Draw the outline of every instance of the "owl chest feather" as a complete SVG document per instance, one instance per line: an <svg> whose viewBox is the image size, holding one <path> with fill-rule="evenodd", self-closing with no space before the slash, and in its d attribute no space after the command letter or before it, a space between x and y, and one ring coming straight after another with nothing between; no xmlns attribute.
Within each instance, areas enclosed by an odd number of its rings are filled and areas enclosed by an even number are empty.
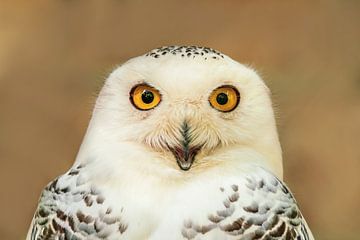
<svg viewBox="0 0 360 240"><path fill-rule="evenodd" d="M55 234L60 239L148 239L154 240L171 239L227 239L257 239L252 237L276 234L286 239L298 235L301 230L306 231L302 221L302 217L290 192L276 177L263 170L248 173L228 174L225 178L221 173L201 176L185 180L168 180L154 177L140 178L138 174L129 172L122 176L108 177L109 182L103 182L98 178L81 172L85 170L75 168L48 185L41 198L32 234L43 238L29 238L33 239L44 239Z"/></svg>

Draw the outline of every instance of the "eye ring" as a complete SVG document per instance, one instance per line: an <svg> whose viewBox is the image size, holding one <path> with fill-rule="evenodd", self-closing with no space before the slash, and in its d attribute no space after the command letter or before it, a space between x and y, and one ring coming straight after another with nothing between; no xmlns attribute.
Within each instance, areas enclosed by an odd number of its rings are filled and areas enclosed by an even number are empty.
<svg viewBox="0 0 360 240"><path fill-rule="evenodd" d="M217 88L210 94L209 98L209 102L212 107L221 112L227 113L233 111L238 105L240 101L240 94L238 90L234 87L230 85L224 85Z"/></svg>
<svg viewBox="0 0 360 240"><path fill-rule="evenodd" d="M134 86L131 90L129 94L130 95L129 97L130 101L135 108L142 111L146 111L150 110L154 108L160 103L161 99L161 95L159 91L153 87L147 84L143 83L144 84L139 84Z"/></svg>

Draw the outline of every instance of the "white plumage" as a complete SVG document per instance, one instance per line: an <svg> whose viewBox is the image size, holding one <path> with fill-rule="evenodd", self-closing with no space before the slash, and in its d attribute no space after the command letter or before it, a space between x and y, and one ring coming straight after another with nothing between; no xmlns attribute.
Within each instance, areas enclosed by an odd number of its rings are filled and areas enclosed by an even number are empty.
<svg viewBox="0 0 360 240"><path fill-rule="evenodd" d="M210 48L179 46L157 48L144 55L130 60L115 70L106 81L98 97L90 124L76 160L72 168L47 186L43 192L28 235L27 239L129 239L133 240L188 239L314 239L292 195L282 182L282 164L281 151L268 88L255 71Z"/></svg>

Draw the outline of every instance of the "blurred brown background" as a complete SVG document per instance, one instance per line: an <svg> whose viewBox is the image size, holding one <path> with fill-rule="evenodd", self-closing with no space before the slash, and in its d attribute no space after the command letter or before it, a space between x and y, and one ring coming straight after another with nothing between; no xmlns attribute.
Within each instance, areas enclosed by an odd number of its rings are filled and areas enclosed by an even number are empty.
<svg viewBox="0 0 360 240"><path fill-rule="evenodd" d="M15 240L24 238L42 188L52 179L65 171L71 166L87 126L95 96L107 74L118 64L130 58L162 45L185 44L210 46L231 56L238 61L250 64L258 69L272 90L277 113L280 135L284 153L285 179L293 191L317 239L359 239L360 229L360 139L360 1L353 0L303 1L189 1L147 1L135 0L91 1L60 0L56 1L0 1L0 204L1 208L0 229L1 239Z"/></svg>

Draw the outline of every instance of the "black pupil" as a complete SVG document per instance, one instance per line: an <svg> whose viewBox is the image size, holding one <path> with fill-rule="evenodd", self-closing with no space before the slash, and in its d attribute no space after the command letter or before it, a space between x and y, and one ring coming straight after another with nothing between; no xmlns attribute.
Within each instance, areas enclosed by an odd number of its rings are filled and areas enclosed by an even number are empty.
<svg viewBox="0 0 360 240"><path fill-rule="evenodd" d="M227 94L223 93L221 93L217 95L216 99L217 103L221 105L225 105L228 101L228 97Z"/></svg>
<svg viewBox="0 0 360 240"><path fill-rule="evenodd" d="M154 98L154 96L152 92L147 90L143 91L143 92L141 97L143 102L147 104L151 104L149 103L153 102Z"/></svg>

